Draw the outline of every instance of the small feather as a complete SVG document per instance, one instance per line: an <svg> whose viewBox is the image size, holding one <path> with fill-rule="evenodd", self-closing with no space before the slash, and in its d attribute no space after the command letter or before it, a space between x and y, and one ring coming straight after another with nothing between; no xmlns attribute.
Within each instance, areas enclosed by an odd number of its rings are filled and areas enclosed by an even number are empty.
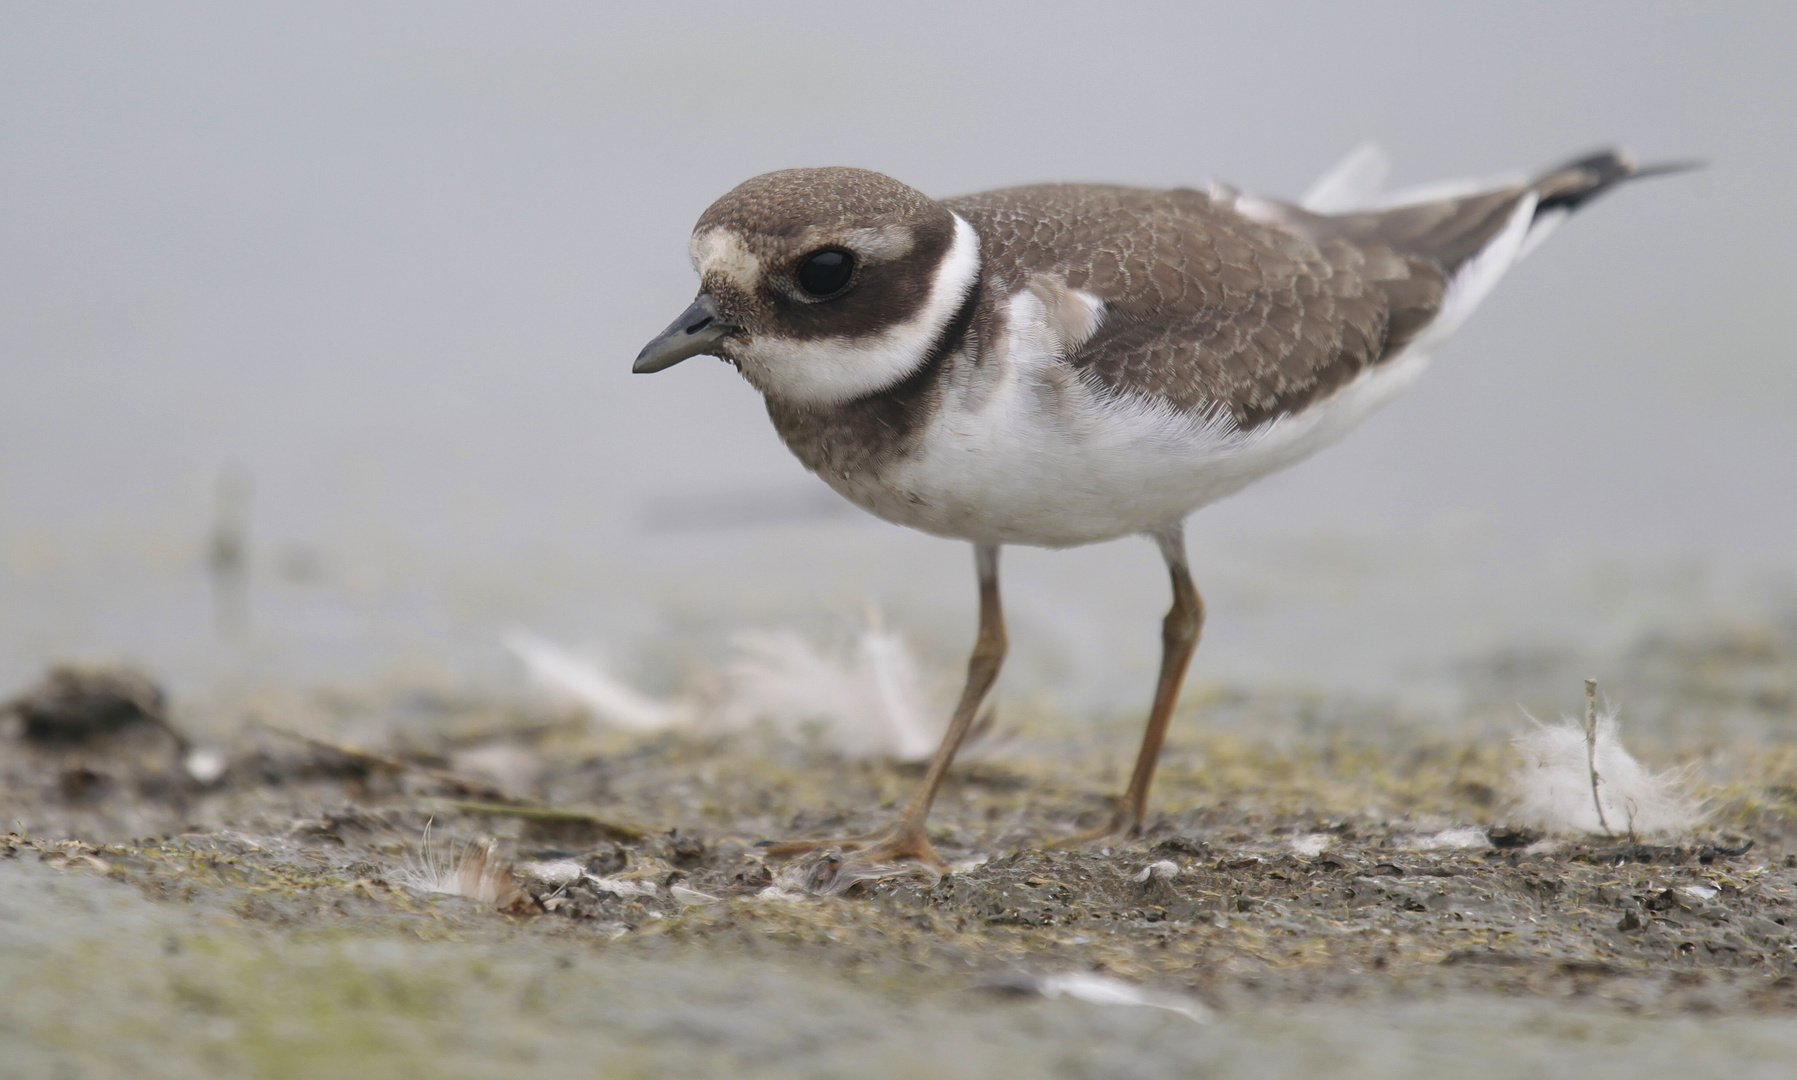
<svg viewBox="0 0 1797 1080"><path fill-rule="evenodd" d="M639 692L609 674L594 658L584 657L520 627L504 634L504 645L523 663L530 678L537 686L561 702L578 708L607 723L638 731L658 731L681 725L688 717L677 703L660 701Z"/></svg>
<svg viewBox="0 0 1797 1080"><path fill-rule="evenodd" d="M987 978L982 985L987 989L1016 994L1033 994L1050 998L1066 996L1093 1004L1148 1007L1173 1012L1197 1023L1207 1023L1211 1018L1211 1012L1203 1003L1190 996L1157 992L1109 976L1087 973L1037 974L1015 972Z"/></svg>
<svg viewBox="0 0 1797 1080"><path fill-rule="evenodd" d="M1591 755L1582 723L1572 720L1550 725L1538 723L1514 741L1524 760L1511 781L1518 797L1512 814L1513 822L1553 835L1600 834L1664 835L1689 831L1702 819L1697 802L1690 796L1685 775L1677 770L1656 774L1643 767L1620 742L1617 712L1610 710L1597 715L1594 758L1604 815L1601 822L1593 794Z"/></svg>
<svg viewBox="0 0 1797 1080"><path fill-rule="evenodd" d="M1300 206L1309 211L1321 214L1338 214L1350 212L1373 203L1382 191L1391 167L1389 156L1374 142L1365 142L1356 147L1340 162L1316 181L1300 200Z"/></svg>
<svg viewBox="0 0 1797 1080"><path fill-rule="evenodd" d="M1170 860L1160 860L1145 867L1130 877L1131 881L1140 884L1146 884L1158 880L1170 880L1180 875L1180 867Z"/></svg>
<svg viewBox="0 0 1797 1080"><path fill-rule="evenodd" d="M1487 830L1476 827L1465 826L1446 829L1437 833L1410 837L1401 844L1405 849L1416 851L1445 850L1469 850L1492 847Z"/></svg>
<svg viewBox="0 0 1797 1080"><path fill-rule="evenodd" d="M1306 857L1314 857L1323 853L1332 844L1333 838L1327 832L1294 836L1290 841L1290 845L1294 853Z"/></svg>
<svg viewBox="0 0 1797 1080"><path fill-rule="evenodd" d="M790 737L813 734L837 753L858 758L888 757L903 761L927 760L940 738L946 712L932 707L917 663L903 636L871 618L847 653L827 651L789 630L748 631L733 638L734 656L698 693L661 699L642 693L608 671L597 658L580 654L521 628L507 632L503 643L523 664L532 683L560 703L577 708L600 722L638 731L681 730L740 731L762 723Z"/></svg>
<svg viewBox="0 0 1797 1080"><path fill-rule="evenodd" d="M504 909L531 902L528 897L517 885L509 865L498 857L496 841L485 839L466 845L457 855L439 854L433 850L428 824L418 854L407 859L397 878L399 883L421 892L464 897Z"/></svg>

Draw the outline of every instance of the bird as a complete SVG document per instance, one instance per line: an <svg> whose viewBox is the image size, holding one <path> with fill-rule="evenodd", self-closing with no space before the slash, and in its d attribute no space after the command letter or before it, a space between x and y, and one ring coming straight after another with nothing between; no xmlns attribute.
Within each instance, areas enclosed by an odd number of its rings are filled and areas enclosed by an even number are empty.
<svg viewBox="0 0 1797 1080"><path fill-rule="evenodd" d="M633 372L659 372L698 354L726 360L761 394L776 432L801 463L852 503L888 521L973 544L979 601L978 628L962 692L942 741L914 795L888 827L864 836L767 842L773 856L833 847L866 864L906 859L942 866L925 828L933 802L1003 663L1008 646L999 590L999 553L1004 544L1063 548L1140 534L1156 542L1171 581L1172 602L1162 621L1162 656L1147 723L1130 778L1106 820L1071 841L1142 835L1156 762L1206 615L1186 559L1184 522L1196 510L1333 444L1414 380L1504 273L1574 211L1626 181L1695 168L1695 161L1641 166L1624 150L1598 150L1525 178L1378 194L1387 163L1372 146L1359 148L1298 202L1245 194L1225 184L1161 189L1090 183L1041 183L937 200L880 172L840 166L785 169L753 177L721 196L697 219L688 248L701 285L693 303L638 354Z"/></svg>

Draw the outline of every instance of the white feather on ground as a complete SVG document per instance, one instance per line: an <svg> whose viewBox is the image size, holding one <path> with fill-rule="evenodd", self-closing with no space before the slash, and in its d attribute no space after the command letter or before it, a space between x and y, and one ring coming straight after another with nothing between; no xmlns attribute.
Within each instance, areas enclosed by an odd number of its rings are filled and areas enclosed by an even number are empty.
<svg viewBox="0 0 1797 1080"><path fill-rule="evenodd" d="M1181 869L1178 864L1170 860L1160 860L1144 867L1139 871L1130 875L1128 879L1137 884L1147 885L1159 881L1170 881L1180 875Z"/></svg>
<svg viewBox="0 0 1797 1080"><path fill-rule="evenodd" d="M502 635L503 644L522 662L532 683L559 705L576 708L605 723L638 731L654 731L691 724L691 703L659 701L639 692L607 673L598 657L583 655L522 628L513 628Z"/></svg>
<svg viewBox="0 0 1797 1080"><path fill-rule="evenodd" d="M1293 852L1303 857L1312 858L1320 855L1332 845L1334 837L1326 833L1314 833L1294 836L1288 841Z"/></svg>
<svg viewBox="0 0 1797 1080"><path fill-rule="evenodd" d="M1515 823L1554 835L1602 834L1623 835L1650 836L1686 832L1702 819L1697 802L1691 797L1686 776L1679 769L1656 774L1643 767L1620 742L1617 712L1608 710L1597 715L1595 761L1604 819L1601 823L1592 791L1591 765L1584 726L1574 719L1555 724L1537 724L1514 741L1524 760L1512 778L1517 800L1511 817Z"/></svg>
<svg viewBox="0 0 1797 1080"><path fill-rule="evenodd" d="M734 641L739 656L724 668L703 709L709 722L733 731L763 722L791 736L812 729L838 752L855 757L887 756L907 761L928 759L941 735L941 725L927 714L917 665L901 636L876 626L861 631L849 656L826 654L796 634L780 631L745 633Z"/></svg>
<svg viewBox="0 0 1797 1080"><path fill-rule="evenodd" d="M503 908L525 897L514 880L510 867L498 857L496 843L489 839L468 844L459 854L437 852L432 845L428 824L418 854L408 858L396 877L400 884L421 892L464 897Z"/></svg>
<svg viewBox="0 0 1797 1080"><path fill-rule="evenodd" d="M1461 826L1446 829L1436 833L1411 836L1399 841L1399 846L1412 851L1465 850L1492 847L1487 830L1474 826Z"/></svg>
<svg viewBox="0 0 1797 1080"><path fill-rule="evenodd" d="M1047 998L1068 997L1093 1004L1146 1007L1169 1011L1201 1024L1209 1022L1211 1015L1210 1009L1197 999L1188 995L1154 991L1110 976L1093 973L1040 974L1028 972L1008 972L986 977L980 984L986 989L1011 994L1032 994Z"/></svg>
<svg viewBox="0 0 1797 1080"><path fill-rule="evenodd" d="M699 691L660 700L640 692L609 672L598 658L576 652L523 629L504 634L505 645L523 663L531 683L560 705L577 708L598 722L638 731L689 730L700 732L741 731L762 723L792 738L812 734L836 751L850 757L888 757L908 761L928 759L942 733L945 713L929 707L918 667L902 636L875 623L861 630L848 653L830 653L788 630L741 633L732 642L734 656Z"/></svg>

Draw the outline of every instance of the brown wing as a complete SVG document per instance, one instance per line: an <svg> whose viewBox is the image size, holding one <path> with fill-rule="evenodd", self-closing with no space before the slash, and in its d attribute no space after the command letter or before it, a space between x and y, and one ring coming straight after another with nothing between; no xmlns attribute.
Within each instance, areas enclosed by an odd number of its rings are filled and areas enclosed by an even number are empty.
<svg viewBox="0 0 1797 1080"><path fill-rule="evenodd" d="M1684 171L1694 163L1639 166L1621 151L1599 151L1550 169L1529 183L1502 185L1474 195L1359 213L1320 216L1274 200L1255 200L1255 220L1191 189L1156 190L1094 185L1037 185L945 200L978 229L987 278L1019 286L1035 273L1051 274L1104 300L1107 310L1099 330L1068 359L1111 389L1160 398L1185 411L1231 419L1241 428L1256 427L1333 391L1365 369L1391 359L1437 316L1452 275L1497 237L1525 195L1536 195L1536 215L1569 212L1626 179Z"/></svg>
<svg viewBox="0 0 1797 1080"><path fill-rule="evenodd" d="M981 234L983 263L990 279L1021 285L1031 274L1048 273L1105 301L1106 314L1098 330L1069 360L1109 388L1159 398L1187 412L1228 417L1243 428L1254 427L1330 392L1364 369L1389 357L1435 315L1448 276L1433 260L1345 237L1308 238L1296 230L1256 223L1189 188L1163 191L1091 185L1041 185L947 200Z"/></svg>

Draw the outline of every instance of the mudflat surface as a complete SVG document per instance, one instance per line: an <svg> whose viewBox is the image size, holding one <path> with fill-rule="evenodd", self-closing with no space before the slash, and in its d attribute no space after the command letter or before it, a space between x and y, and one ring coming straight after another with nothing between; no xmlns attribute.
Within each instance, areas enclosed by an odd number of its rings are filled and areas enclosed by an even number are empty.
<svg viewBox="0 0 1797 1080"><path fill-rule="evenodd" d="M1515 750L1477 725L1263 692L1211 693L1182 710L1160 772L1148 834L1132 841L1056 846L1103 815L1133 748L1135 717L1085 726L1051 714L1006 713L997 738L952 773L931 824L947 875L901 865L831 894L832 854L771 860L758 840L861 833L885 823L918 780L918 768L852 760L768 734L621 736L505 701L334 695L285 727L275 709L215 746L226 768L207 786L180 775L157 730L51 746L13 734L1 745L0 1034L11 1049L0 1075L264 1076L765 1075L1367 1076L1588 1074L1594 1076L1786 1075L1797 1049L1797 756L1789 739L1797 638L1776 624L1648 644L1639 653L1642 708L1699 717L1710 741L1679 743L1644 732L1637 750L1650 767L1684 766L1708 817L1686 836L1543 838L1505 828ZM328 738L332 715L390 732L382 745L352 747ZM1114 1005L1059 992L1091 976L1143 1001Z"/></svg>

